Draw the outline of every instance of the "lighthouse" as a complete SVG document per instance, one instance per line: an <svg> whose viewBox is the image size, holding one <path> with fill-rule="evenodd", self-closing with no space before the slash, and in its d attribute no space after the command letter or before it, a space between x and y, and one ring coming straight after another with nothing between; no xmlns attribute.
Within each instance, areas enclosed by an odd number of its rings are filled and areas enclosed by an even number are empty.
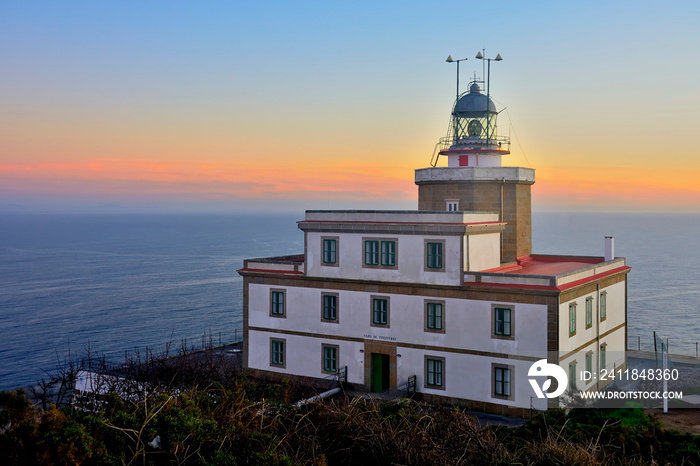
<svg viewBox="0 0 700 466"><path fill-rule="evenodd" d="M442 211L498 212L500 221L507 223L501 235L501 262L506 263L513 262L519 257L531 255L531 187L535 181L535 170L530 168L507 166L507 157L510 153L510 141L507 136L499 135L497 122L499 111L490 96L490 88L483 92L477 80L470 82L467 92L457 94L450 117L450 123L447 135L440 139L429 167L415 170L415 182L418 186L418 210ZM445 159L447 166L438 166ZM500 53L494 60L501 61ZM480 52L476 57L484 59Z"/></svg>
<svg viewBox="0 0 700 466"><path fill-rule="evenodd" d="M246 259L238 272L243 278L243 365L248 374L274 380L291 377L310 382L336 380L359 391L397 393L406 390L427 401L459 404L470 409L526 418L533 407L539 410L565 406L563 400L540 397L526 381L532 368L545 359L569 375L569 388L584 391L603 389L608 381L576 379L583 372L625 370L627 265L623 259L606 250L605 257L531 254L531 187L535 180L533 169L508 166L509 140L498 133L498 109L491 99L487 83L471 82L464 94L457 90L447 135L441 139L430 165L414 172L419 191L419 210L307 210L297 226L304 232L304 243L299 254Z"/></svg>

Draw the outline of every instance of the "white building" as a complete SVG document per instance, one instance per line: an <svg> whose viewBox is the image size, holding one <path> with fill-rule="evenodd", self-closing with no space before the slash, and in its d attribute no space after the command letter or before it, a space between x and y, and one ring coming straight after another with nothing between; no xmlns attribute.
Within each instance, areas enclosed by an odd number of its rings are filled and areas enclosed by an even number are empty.
<svg viewBox="0 0 700 466"><path fill-rule="evenodd" d="M531 364L543 358L564 368L575 379L580 370L619 367L625 363L606 356L623 353L626 345L626 274L630 271L623 258L613 258L611 238L608 257L531 255L530 187L534 182L534 169L501 166L507 140L495 136L496 108L475 85L458 99L452 113L453 129L440 154L448 157L448 166L416 170L419 198L419 211L308 211L299 225L306 239L303 255L247 260L239 272L244 278L244 366L269 374L325 378L346 367L348 383L376 392L404 384L415 375L417 392L429 399L456 402L484 411L521 415L532 406L542 410L558 401L535 398L527 377ZM596 389L596 381L584 385L578 380L577 389Z"/></svg>

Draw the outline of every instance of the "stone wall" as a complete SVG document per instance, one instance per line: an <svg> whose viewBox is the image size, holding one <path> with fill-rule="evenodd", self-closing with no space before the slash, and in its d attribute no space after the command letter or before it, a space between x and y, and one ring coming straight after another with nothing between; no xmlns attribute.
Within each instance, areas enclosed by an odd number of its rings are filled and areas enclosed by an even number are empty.
<svg viewBox="0 0 700 466"><path fill-rule="evenodd" d="M419 182L418 205L418 210L446 210L446 199L458 199L460 211L498 212L507 224L506 228L502 234L502 263L512 262L518 257L530 254L532 250L531 229L531 182L526 181L478 180L462 181L446 180L444 181L435 181Z"/></svg>

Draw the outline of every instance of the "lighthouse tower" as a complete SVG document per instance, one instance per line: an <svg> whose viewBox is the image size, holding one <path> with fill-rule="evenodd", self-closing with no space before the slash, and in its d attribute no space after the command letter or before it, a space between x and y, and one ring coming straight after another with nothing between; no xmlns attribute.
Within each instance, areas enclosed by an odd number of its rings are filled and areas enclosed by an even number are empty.
<svg viewBox="0 0 700 466"><path fill-rule="evenodd" d="M510 141L508 137L498 136L497 123L498 110L488 94L483 93L477 81L470 83L468 91L457 96L451 115L451 123L446 137L441 139L429 168L417 169L415 173L415 181L419 189L419 210L477 211L482 212L498 212L500 220L508 223L501 237L501 261L506 264L531 253L531 187L535 180L533 168L503 166L502 159L509 154ZM447 166L437 167L441 156L447 158Z"/></svg>

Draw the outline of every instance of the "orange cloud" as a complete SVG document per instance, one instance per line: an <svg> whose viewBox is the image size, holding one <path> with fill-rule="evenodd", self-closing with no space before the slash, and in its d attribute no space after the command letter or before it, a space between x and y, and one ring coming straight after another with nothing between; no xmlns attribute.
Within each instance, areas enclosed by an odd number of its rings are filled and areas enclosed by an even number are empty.
<svg viewBox="0 0 700 466"><path fill-rule="evenodd" d="M658 209L664 206L697 210L700 206L700 186L697 182L698 173L694 170L680 170L649 168L637 168L545 167L537 171L537 181L533 190L535 201L547 206L587 206L595 208L630 208L634 210L645 210Z"/></svg>
<svg viewBox="0 0 700 466"><path fill-rule="evenodd" d="M415 195L415 187L410 179L378 164L340 163L303 167L293 162L279 163L269 166L252 163L213 162L209 163L191 162L159 163L125 159L107 159L75 163L40 163L25 165L5 165L0 167L0 178L4 179L5 189L18 189L25 192L33 190L45 192L48 188L66 193L93 189L103 192L131 193L135 195L157 191L168 193L214 193L270 199L291 197L296 199L326 197L332 193L342 198L343 192L350 198L379 198L389 196L394 199L412 199Z"/></svg>
<svg viewBox="0 0 700 466"><path fill-rule="evenodd" d="M415 200L418 192L413 182L413 170L404 166L388 166L384 164L336 159L315 164L298 162L298 158L283 160L258 158L245 161L181 162L157 162L135 159L96 159L73 163L44 162L29 164L0 165L0 193L52 196L77 195L81 196L110 195L136 199L142 197L192 196L200 198L219 198L232 197L263 200L296 199L381 200ZM700 187L697 171L645 168L544 167L537 169L533 195L533 208L578 209L587 208L597 210L616 209L657 210L666 206L696 210L700 208Z"/></svg>

